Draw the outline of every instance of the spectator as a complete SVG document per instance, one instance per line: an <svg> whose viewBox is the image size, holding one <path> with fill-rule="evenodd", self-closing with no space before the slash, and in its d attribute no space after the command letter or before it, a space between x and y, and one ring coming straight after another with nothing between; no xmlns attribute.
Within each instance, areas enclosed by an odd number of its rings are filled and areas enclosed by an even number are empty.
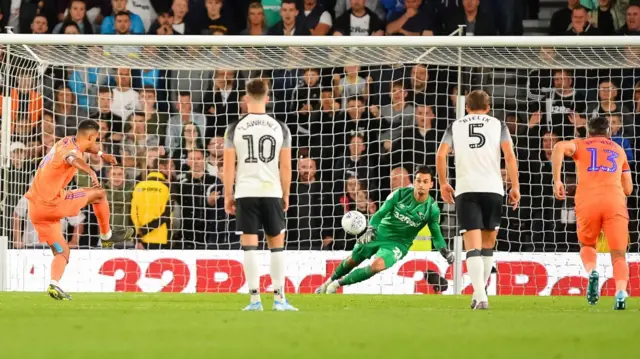
<svg viewBox="0 0 640 359"><path fill-rule="evenodd" d="M231 20L225 13L223 10L223 0L206 0L205 4L207 12L206 17L197 32L202 35L210 35L218 33L222 35L233 34L235 33L235 28Z"/></svg>
<svg viewBox="0 0 640 359"><path fill-rule="evenodd" d="M282 20L281 13L281 6L284 0L263 0L261 1L263 8L267 27L270 28L274 26Z"/></svg>
<svg viewBox="0 0 640 359"><path fill-rule="evenodd" d="M138 241L136 248L143 249L155 249L170 248L169 241L170 237L172 210L171 212L170 193L168 182L171 179L166 177L160 172L150 172L146 177L146 180L139 182L135 187L132 195L131 204L131 219L136 230Z"/></svg>
<svg viewBox="0 0 640 359"><path fill-rule="evenodd" d="M592 25L598 28L598 29L602 35L613 35L621 28L625 25L625 10L628 5L629 0L598 0L599 5L590 11L589 18Z"/></svg>
<svg viewBox="0 0 640 359"><path fill-rule="evenodd" d="M333 20L330 13L321 5L319 4L317 0L303 0L304 12L300 16L304 19L304 23L312 35L317 36L323 36L328 34L333 25Z"/></svg>
<svg viewBox="0 0 640 359"><path fill-rule="evenodd" d="M122 137L119 133L123 131L123 124L122 117L117 115L112 112L112 90L107 87L100 87L98 90L98 110L90 115L91 118L100 120L106 122L108 125L108 130L113 133L112 140L119 141Z"/></svg>
<svg viewBox="0 0 640 359"><path fill-rule="evenodd" d="M630 143L629 139L623 137L623 129L621 117L618 115L611 115L606 117L609 121L611 128L611 139L623 148L627 157L627 160L630 162L634 160L633 150Z"/></svg>
<svg viewBox="0 0 640 359"><path fill-rule="evenodd" d="M34 34L44 34L48 33L49 28L48 25L48 21L47 17L42 14L37 14L33 19L31 23L31 33Z"/></svg>
<svg viewBox="0 0 640 359"><path fill-rule="evenodd" d="M127 10L128 4L128 0L111 0L112 6L113 14L104 18L101 25L101 34L131 33L132 34L145 34L145 27L141 17L134 13ZM117 17L118 15L125 12L129 14L129 25L126 32L121 29L116 29Z"/></svg>
<svg viewBox="0 0 640 359"><path fill-rule="evenodd" d="M291 200L288 212L288 234L287 247L290 249L322 249L322 243L319 239L331 237L333 222L327 210L327 206L332 202L324 196L328 192L323 183L317 179L317 164L315 160L311 158L302 158L298 160L297 173L297 180L293 181L291 187Z"/></svg>
<svg viewBox="0 0 640 359"><path fill-rule="evenodd" d="M403 12L394 15L390 17L389 22L386 27L386 33L390 35L418 36L434 35L434 28L427 14L420 7L423 0L405 0L405 8Z"/></svg>
<svg viewBox="0 0 640 359"><path fill-rule="evenodd" d="M574 89L573 84L572 73L567 70L554 70L553 75L553 84L554 88L545 99L543 103L538 103L533 105L534 110L530 120L530 127L534 126L539 124L541 129L551 129L557 135L561 137L574 137L577 128L584 130L585 118L587 107L586 96L581 92Z"/></svg>
<svg viewBox="0 0 640 359"><path fill-rule="evenodd" d="M346 13L347 13L355 7L360 7L360 4L368 10L373 11L380 21L385 20L386 13L385 9L382 5L380 0L337 0L334 9L336 19L341 17Z"/></svg>
<svg viewBox="0 0 640 359"><path fill-rule="evenodd" d="M131 216L130 218L132 196L134 187L133 182L125 177L125 171L123 167L119 166L110 166L107 172L108 181L104 186L108 201L111 207L111 211L110 223L112 230L117 231L131 226ZM135 243L127 243L122 246L133 246Z"/></svg>
<svg viewBox="0 0 640 359"><path fill-rule="evenodd" d="M570 28L572 20L572 13L574 8L580 7L580 0L568 0L567 7L561 9L555 12L552 16L550 22L549 35L561 35L567 31Z"/></svg>
<svg viewBox="0 0 640 359"><path fill-rule="evenodd" d="M406 168L402 167L396 167L390 171L390 190L389 194L398 189L408 187L413 187L409 173Z"/></svg>
<svg viewBox="0 0 640 359"><path fill-rule="evenodd" d="M174 33L173 27L174 19L174 15L172 10L167 10L165 11L160 11L157 18L151 25L148 31L148 34L161 35L173 35Z"/></svg>
<svg viewBox="0 0 640 359"><path fill-rule="evenodd" d="M208 175L205 170L204 153L199 149L195 149L188 152L187 159L188 172L177 186L178 199L182 209L182 225L181 236L184 245L193 248L207 248L207 245L213 245L218 242L216 226L218 219L215 208L224 208L222 184L216 177Z"/></svg>
<svg viewBox="0 0 640 359"><path fill-rule="evenodd" d="M43 107L43 96L36 91L36 87L34 80L36 73L29 71L25 71L17 74L17 80L16 87L10 89L11 109L13 118L17 118L20 116L26 116L34 125L39 121ZM0 118L2 115L2 102L4 91L0 96Z"/></svg>
<svg viewBox="0 0 640 359"><path fill-rule="evenodd" d="M249 6L247 20L247 28L240 33L240 35L267 35L269 28L267 24L265 15L265 11L261 3L256 2L252 2Z"/></svg>
<svg viewBox="0 0 640 359"><path fill-rule="evenodd" d="M76 96L78 106L85 107L90 114L95 113L98 106L99 86L108 85L109 77L108 69L101 67L92 67L88 68L84 67L78 67L72 69L69 79L68 86Z"/></svg>
<svg viewBox="0 0 640 359"><path fill-rule="evenodd" d="M228 124L238 119L240 98L234 71L220 69L215 71L211 87L204 97L204 112L207 116L207 137L213 137L217 135L222 135Z"/></svg>
<svg viewBox="0 0 640 359"><path fill-rule="evenodd" d="M74 21L68 20L70 21L64 21L61 25L60 29L60 33L67 35L76 35L81 34L81 32L79 27Z"/></svg>
<svg viewBox="0 0 640 359"><path fill-rule="evenodd" d="M368 171L370 164L376 163L370 159L366 152L367 148L365 137L360 134L355 134L351 136L346 153L336 159L333 166L334 176L335 181L345 178L348 172Z"/></svg>
<svg viewBox="0 0 640 359"><path fill-rule="evenodd" d="M173 0L172 7L171 7L173 14L173 21L172 28L174 33L184 35L193 34L194 32L193 26L186 21L186 17L189 11L189 5L188 0Z"/></svg>
<svg viewBox="0 0 640 359"><path fill-rule="evenodd" d="M443 73L438 71L433 71L434 78L432 79L429 71L425 65L421 64L417 64L411 67L410 87L413 94L410 96L415 104L431 104L435 106L433 109L437 118L445 118L447 114L447 81L438 81L438 75ZM446 129L447 121L441 121L441 123L436 123L435 126L438 130L443 131Z"/></svg>
<svg viewBox="0 0 640 359"><path fill-rule="evenodd" d="M296 0L282 0L280 12L282 20L271 27L268 32L269 35L293 35L298 36L311 35L304 22L299 19L299 10L297 9Z"/></svg>
<svg viewBox="0 0 640 359"><path fill-rule="evenodd" d="M391 103L383 106L378 109L378 106L372 106L371 113L375 116L380 118L383 123L381 127L383 131L380 136L381 140L392 140L400 136L404 128L410 127L414 122L415 109L411 103L406 102L407 92L402 81L393 81L391 97Z"/></svg>
<svg viewBox="0 0 640 359"><path fill-rule="evenodd" d="M13 212L13 223L12 227L13 241L13 249L44 249L49 247L46 243L40 243L38 235L28 214L29 201L23 196L18 202ZM80 237L83 233L83 223L85 220L85 215L80 211L76 216L66 217L60 220L60 225L63 231L62 235L67 238L69 225L74 228L69 239L69 244L70 248L77 248L78 246Z"/></svg>
<svg viewBox="0 0 640 359"><path fill-rule="evenodd" d="M394 152L392 156L394 160L392 163L406 165L410 164L415 166L426 165L431 167L435 166L435 156L438 141L436 131L434 127L435 114L432 106L419 104L415 108L415 125L411 128L405 129L401 137L395 140L392 146Z"/></svg>
<svg viewBox="0 0 640 359"><path fill-rule="evenodd" d="M596 35L600 34L599 30L595 27L589 22L589 14L587 9L581 6L573 8L571 22L568 28L562 35L568 35L566 36L575 35Z"/></svg>
<svg viewBox="0 0 640 359"><path fill-rule="evenodd" d="M223 161L224 149L224 139L221 135L213 138L209 141L207 148L207 157L206 170L209 175L217 177L222 181L221 173L219 171Z"/></svg>
<svg viewBox="0 0 640 359"><path fill-rule="evenodd" d="M352 137L357 135L362 136L369 142L375 141L378 137L376 131L379 127L376 120L370 120L364 98L360 97L351 97L346 102L346 108L344 112L344 120L334 119L332 128L330 132L334 137L332 141L324 143L333 143L334 155L341 155L345 149L344 146L351 143Z"/></svg>
<svg viewBox="0 0 640 359"><path fill-rule="evenodd" d="M156 101L157 93L154 87L146 86L140 90L139 101L138 108L139 106L141 112L143 112L145 117L147 133L151 135L157 135L160 141L160 145L164 145L166 140L167 122L168 124L169 117L167 113L157 111Z"/></svg>
<svg viewBox="0 0 640 359"><path fill-rule="evenodd" d="M341 36L383 36L385 31L383 21L379 18L377 14L365 6L365 0L350 0L351 7L341 15L336 14L337 18L336 19L334 35ZM348 0L342 0L342 2L346 4ZM339 7L338 3L335 7Z"/></svg>
<svg viewBox="0 0 640 359"><path fill-rule="evenodd" d="M457 30L459 25L466 25L463 30L466 36L484 36L497 35L497 30L492 15L489 13L484 12L479 9L480 4L480 0L462 0L462 9L455 12L449 17L446 28L446 32L449 34Z"/></svg>
<svg viewBox="0 0 640 359"><path fill-rule="evenodd" d="M73 21L78 27L80 34L94 34L93 27L86 15L86 4L84 0L70 0L68 7L68 12L62 21L62 22L56 25L53 30L53 33L56 34L64 33L62 28L64 23L69 21Z"/></svg>
<svg viewBox="0 0 640 359"><path fill-rule="evenodd" d="M188 154L193 151L204 151L204 138L197 128L199 127L192 123L188 123L183 126L183 133L182 133L180 146L172 149L171 156L175 164L178 164L180 169L186 172L188 169Z"/></svg>
<svg viewBox="0 0 640 359"><path fill-rule="evenodd" d="M206 118L201 114L197 114L193 113L190 93L186 92L181 92L178 97L178 114L171 116L168 123L166 145L168 153L172 153L172 150L180 146L182 136L185 125L192 123L196 125L200 134L205 134Z"/></svg>
<svg viewBox="0 0 640 359"><path fill-rule="evenodd" d="M618 100L618 96L619 92L617 86L612 82L606 80L600 83L598 94L599 99L598 103L598 107L594 109L591 115L592 118L599 117L605 117L614 115L619 116L623 123L622 131L626 134L633 134L634 119L630 110Z"/></svg>
<svg viewBox="0 0 640 359"><path fill-rule="evenodd" d="M116 115L122 118L126 118L135 111L139 101L139 93L132 88L131 68L118 68L114 78L116 87L112 91L112 96L111 111Z"/></svg>
<svg viewBox="0 0 640 359"><path fill-rule="evenodd" d="M618 35L640 35L640 4L630 4L626 12L626 23L623 27L618 30Z"/></svg>
<svg viewBox="0 0 640 359"><path fill-rule="evenodd" d="M359 76L360 68L358 65L350 65L344 67L345 76L341 77L340 74L335 74L333 80L333 84L335 91L335 97L341 97L345 99L359 96L367 98L369 93L369 83L371 82L371 78L369 77L365 79Z"/></svg>
<svg viewBox="0 0 640 359"><path fill-rule="evenodd" d="M62 137L70 135L75 135L77 126L81 120L88 117L88 113L85 108L77 107L75 96L71 90L67 87L60 87L55 94L55 99L53 109L56 125L56 137Z"/></svg>

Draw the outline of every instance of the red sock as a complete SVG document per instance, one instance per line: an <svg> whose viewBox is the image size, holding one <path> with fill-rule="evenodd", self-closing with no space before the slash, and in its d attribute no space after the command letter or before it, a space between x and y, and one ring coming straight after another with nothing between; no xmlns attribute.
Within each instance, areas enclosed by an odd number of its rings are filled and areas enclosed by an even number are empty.
<svg viewBox="0 0 640 359"><path fill-rule="evenodd" d="M616 285L616 291L622 290L626 291L629 278L629 268L627 264L624 256L622 257L616 257L612 259L613 269L613 275Z"/></svg>
<svg viewBox="0 0 640 359"><path fill-rule="evenodd" d="M585 269L589 273L596 268L597 252L595 248L586 246L583 246L580 251L580 256L582 260Z"/></svg>
<svg viewBox="0 0 640 359"><path fill-rule="evenodd" d="M105 198L93 204L93 209L98 221L101 236L102 235L106 235L111 232L110 225L110 210L108 201Z"/></svg>
<svg viewBox="0 0 640 359"><path fill-rule="evenodd" d="M67 264L67 260L63 254L55 254L53 260L52 259L51 275L51 279L59 282L65 270L65 268Z"/></svg>

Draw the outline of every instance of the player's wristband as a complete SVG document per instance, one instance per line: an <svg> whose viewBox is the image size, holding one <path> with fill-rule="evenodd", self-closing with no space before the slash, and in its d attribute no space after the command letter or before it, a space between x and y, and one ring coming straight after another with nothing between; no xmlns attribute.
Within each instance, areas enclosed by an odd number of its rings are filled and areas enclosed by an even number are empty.
<svg viewBox="0 0 640 359"><path fill-rule="evenodd" d="M100 157L101 158L103 154L102 150L101 152L100 150L97 154L99 158Z"/></svg>

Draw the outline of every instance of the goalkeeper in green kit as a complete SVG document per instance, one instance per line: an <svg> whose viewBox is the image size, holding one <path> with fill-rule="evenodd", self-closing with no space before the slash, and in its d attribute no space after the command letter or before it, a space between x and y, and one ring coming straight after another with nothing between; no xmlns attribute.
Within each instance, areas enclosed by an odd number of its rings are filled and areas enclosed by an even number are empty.
<svg viewBox="0 0 640 359"><path fill-rule="evenodd" d="M452 252L448 250L440 229L439 221L440 217L440 211L434 199L429 195L429 191L433 186L433 173L427 166L421 166L415 173L413 184L413 188L409 187L397 189L387 199L379 210L372 216L368 228L357 238L357 243L349 257L342 261L330 278L316 290L316 293L335 293L339 287L365 281L378 273L391 267L398 261L405 257L414 239L422 228L427 225L430 229L434 246L451 265L455 260ZM376 256L369 266L354 269L365 260Z"/></svg>

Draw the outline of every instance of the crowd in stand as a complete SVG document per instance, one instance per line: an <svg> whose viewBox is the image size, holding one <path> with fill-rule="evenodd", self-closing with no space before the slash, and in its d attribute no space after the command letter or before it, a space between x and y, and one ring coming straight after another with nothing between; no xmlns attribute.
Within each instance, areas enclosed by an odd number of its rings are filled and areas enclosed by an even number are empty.
<svg viewBox="0 0 640 359"><path fill-rule="evenodd" d="M72 135L77 124L87 117L100 121L102 150L118 155L119 166L106 166L98 156L88 156L87 161L101 178L111 204L112 227L136 226L137 248L239 248L233 217L224 214L221 181L224 130L247 111L242 101L245 81L261 77L271 88L269 112L289 126L293 135L296 158L288 218L288 249L350 249L355 241L341 232L339 220L346 211L355 210L371 215L394 189L410 185L412 172L419 164L435 165L435 151L446 127L455 119L457 96L484 85L472 76L466 76L463 88L456 86L456 68L408 64L366 67L355 64L341 68L278 69L269 71L219 70L213 69L187 72L168 69L49 67L42 76L44 86L37 86L33 73L17 72L10 77L13 118L10 149L11 163L3 175L2 226L16 249L38 247L36 235L28 219L26 200L22 197L40 160L58 139ZM465 24L464 35L523 35L523 18L536 18L537 1L505 0L204 0L2 0L0 26L11 26L16 33L195 35L420 36L447 35ZM577 249L572 201L558 202L552 196L550 156L553 145L560 139L584 136L584 122L592 116L607 116L612 124L613 139L624 147L632 164L637 156L634 137L640 120L640 78L634 70L533 70L517 74L525 94L518 94L507 104L495 105L494 115L506 121L519 154L523 200L520 211L506 210L498 250L526 251L533 250L562 251ZM552 16L549 35L636 35L640 33L640 5L626 0L571 0ZM76 217L64 219L72 247L99 247L96 217L89 207ZM453 208L443 204L442 226L449 237L457 233ZM637 203L635 194L630 200L633 243L638 242ZM80 173L74 181L76 187L90 186L90 179ZM575 175L566 177L570 195L575 189Z"/></svg>

